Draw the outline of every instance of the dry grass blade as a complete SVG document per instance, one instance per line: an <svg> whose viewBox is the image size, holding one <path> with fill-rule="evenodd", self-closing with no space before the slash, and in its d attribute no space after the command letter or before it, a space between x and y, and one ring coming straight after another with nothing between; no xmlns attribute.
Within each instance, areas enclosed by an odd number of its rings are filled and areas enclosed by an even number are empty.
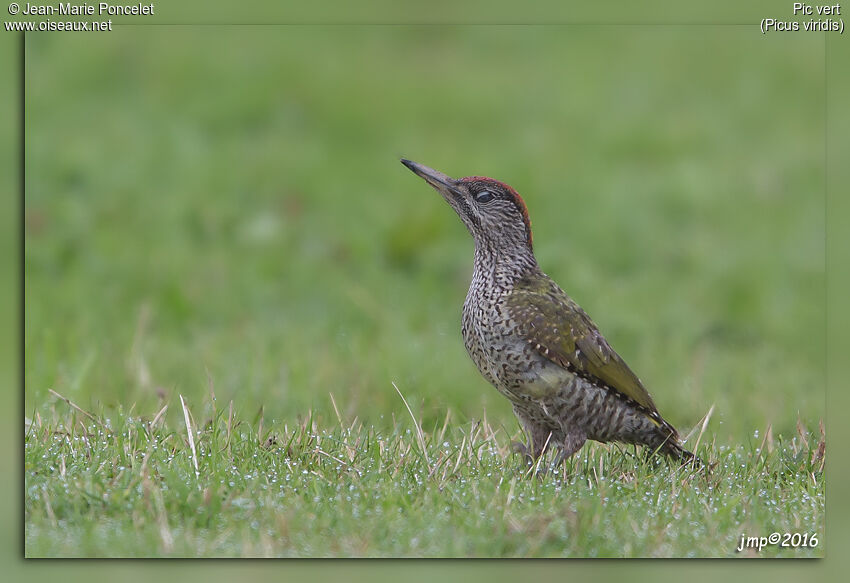
<svg viewBox="0 0 850 583"><path fill-rule="evenodd" d="M233 402L232 399L229 403L227 425L226 444L229 452L230 450L231 439L233 424Z"/></svg>
<svg viewBox="0 0 850 583"><path fill-rule="evenodd" d="M172 553L174 546L174 539L168 523L168 518L163 497L162 491L157 488L154 497L157 513L157 521L159 525L159 532L163 550L166 553Z"/></svg>
<svg viewBox="0 0 850 583"><path fill-rule="evenodd" d="M341 427L345 426L344 425L341 416L334 398L333 394L329 392L329 396L335 413L340 426Z"/></svg>
<svg viewBox="0 0 850 583"><path fill-rule="evenodd" d="M709 410L704 417L701 424L700 431L697 438L696 442L693 447L693 450L696 454L702 437L715 408L713 403Z"/></svg>
<svg viewBox="0 0 850 583"><path fill-rule="evenodd" d="M775 448L774 436L773 435L772 424L769 424L766 433L766 445L768 453L771 454L774 452Z"/></svg>
<svg viewBox="0 0 850 583"><path fill-rule="evenodd" d="M181 393L179 396L182 408L190 447L192 454L192 460L197 480L199 477L199 471L197 459L197 455L190 418L189 412Z"/></svg>
<svg viewBox="0 0 850 583"><path fill-rule="evenodd" d="M444 439L445 433L448 426L449 421L451 414L451 409L447 409L446 416L437 441L438 443L442 443Z"/></svg>
<svg viewBox="0 0 850 583"><path fill-rule="evenodd" d="M419 424L406 400L394 381L392 381L392 385L399 395L408 411L413 422L419 444L429 470L431 466L427 451L423 433Z"/></svg>
<svg viewBox="0 0 850 583"><path fill-rule="evenodd" d="M818 471L822 471L825 464L825 430L823 420L822 418L819 423L820 437L816 447L812 453L812 464L814 465L819 463Z"/></svg>
<svg viewBox="0 0 850 583"><path fill-rule="evenodd" d="M548 447L550 440L552 436L552 431L548 435L543 447L541 455L537 459L536 463L531 465L526 473L526 477L531 476L532 470L535 474L539 474L541 465Z"/></svg>
<svg viewBox="0 0 850 583"><path fill-rule="evenodd" d="M515 475L511 480L509 485L509 489L506 500L504 512L503 516L507 518L510 508L511 504L514 498L514 491L516 484L517 479Z"/></svg>
<svg viewBox="0 0 850 583"><path fill-rule="evenodd" d="M161 408L159 412L155 415L154 419L151 421L150 425L151 427L155 427L157 423L162 417L168 408L167 404Z"/></svg>
<svg viewBox="0 0 850 583"><path fill-rule="evenodd" d="M351 464L327 452L326 452L319 448L314 451L318 454L324 456L341 464L345 466L349 469L354 469Z"/></svg>
<svg viewBox="0 0 850 583"><path fill-rule="evenodd" d="M61 400L65 402L71 407L79 412L94 422L108 433L110 432L107 427L98 419L93 415L89 413L80 407L69 399L63 396L52 389L48 389L49 392Z"/></svg>
<svg viewBox="0 0 850 583"><path fill-rule="evenodd" d="M798 436L800 437L801 444L804 446L806 451L810 451L810 445L808 439L808 431L806 430L798 411L798 417L796 427Z"/></svg>
<svg viewBox="0 0 850 583"><path fill-rule="evenodd" d="M458 450L458 456L454 467L452 470L452 474L456 474L461 462L464 449L466 445L467 440L467 436L464 434L461 446Z"/></svg>
<svg viewBox="0 0 850 583"><path fill-rule="evenodd" d="M264 421L264 405L261 406L258 412L258 418L257 441L259 444L263 442L262 436Z"/></svg>
<svg viewBox="0 0 850 583"><path fill-rule="evenodd" d="M769 438L772 434L772 424L768 424L768 425L765 431L763 439L758 449L759 455L764 455L765 450L765 446Z"/></svg>

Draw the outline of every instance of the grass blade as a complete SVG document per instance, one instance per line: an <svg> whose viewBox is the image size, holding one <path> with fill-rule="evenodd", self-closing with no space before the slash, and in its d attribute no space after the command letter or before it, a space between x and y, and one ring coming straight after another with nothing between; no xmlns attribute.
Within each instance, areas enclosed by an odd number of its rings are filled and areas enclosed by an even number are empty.
<svg viewBox="0 0 850 583"><path fill-rule="evenodd" d="M189 412L181 393L179 396L184 416L184 419L190 447L192 453L192 457L196 478L196 480L199 479L199 471L197 459L197 454L193 434Z"/></svg>
<svg viewBox="0 0 850 583"><path fill-rule="evenodd" d="M430 472L431 464L427 452L424 437L421 428L405 398L393 380L392 385L400 396L413 422L419 444Z"/></svg>

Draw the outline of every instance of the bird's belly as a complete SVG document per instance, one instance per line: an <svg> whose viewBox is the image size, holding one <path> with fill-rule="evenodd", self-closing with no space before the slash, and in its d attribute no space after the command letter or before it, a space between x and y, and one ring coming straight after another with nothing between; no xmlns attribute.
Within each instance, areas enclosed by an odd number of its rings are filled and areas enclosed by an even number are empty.
<svg viewBox="0 0 850 583"><path fill-rule="evenodd" d="M490 368L496 380L496 384L509 393L517 396L524 400L534 400L547 399L555 396L569 384L574 375L563 368L556 365L535 351L530 350L530 346L526 342L518 341L514 342L506 342L503 348L490 354L491 362Z"/></svg>
<svg viewBox="0 0 850 583"><path fill-rule="evenodd" d="M536 399L541 399L553 397L568 385L575 375L558 366L548 361L543 361L532 374L520 376L518 380L518 389L530 397Z"/></svg>

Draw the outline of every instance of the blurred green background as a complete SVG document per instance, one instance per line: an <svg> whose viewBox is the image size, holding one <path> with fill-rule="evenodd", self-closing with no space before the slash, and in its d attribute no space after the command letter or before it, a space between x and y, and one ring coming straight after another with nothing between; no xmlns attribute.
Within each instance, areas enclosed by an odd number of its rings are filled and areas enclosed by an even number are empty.
<svg viewBox="0 0 850 583"><path fill-rule="evenodd" d="M750 27L566 26L166 26L122 28L120 35L30 35L27 40L25 251L25 408L28 416L51 402L49 387L87 408L154 414L163 399L175 404L177 392L198 404L213 386L218 401L249 415L263 406L267 423L282 423L312 411L333 424L332 393L343 417L386 427L405 410L392 386L394 380L429 429L451 409L456 420L482 417L515 432L511 408L479 375L463 351L458 318L471 271L472 242L459 220L439 196L397 162L402 155L456 176L486 174L512 184L529 204L539 263L595 320L611 343L646 383L665 417L687 430L716 404L707 438L726 445L759 440L770 423L775 433L793 434L798 417L812 429L824 415L824 79L821 35L756 35Z"/></svg>

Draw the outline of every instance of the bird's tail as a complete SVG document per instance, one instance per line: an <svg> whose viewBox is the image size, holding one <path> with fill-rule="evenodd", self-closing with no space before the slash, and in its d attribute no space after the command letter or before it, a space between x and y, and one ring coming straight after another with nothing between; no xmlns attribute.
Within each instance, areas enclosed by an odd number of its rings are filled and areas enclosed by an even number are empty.
<svg viewBox="0 0 850 583"><path fill-rule="evenodd" d="M657 451L661 452L678 461L683 465L689 465L696 469L701 469L706 467L702 460L698 456L682 447L674 435L670 435L660 446Z"/></svg>
<svg viewBox="0 0 850 583"><path fill-rule="evenodd" d="M655 426L651 437L643 443L651 446L655 453L662 453L679 462L684 466L687 465L695 469L700 469L706 466L698 456L682 447L678 433L674 427L656 414L649 417Z"/></svg>

